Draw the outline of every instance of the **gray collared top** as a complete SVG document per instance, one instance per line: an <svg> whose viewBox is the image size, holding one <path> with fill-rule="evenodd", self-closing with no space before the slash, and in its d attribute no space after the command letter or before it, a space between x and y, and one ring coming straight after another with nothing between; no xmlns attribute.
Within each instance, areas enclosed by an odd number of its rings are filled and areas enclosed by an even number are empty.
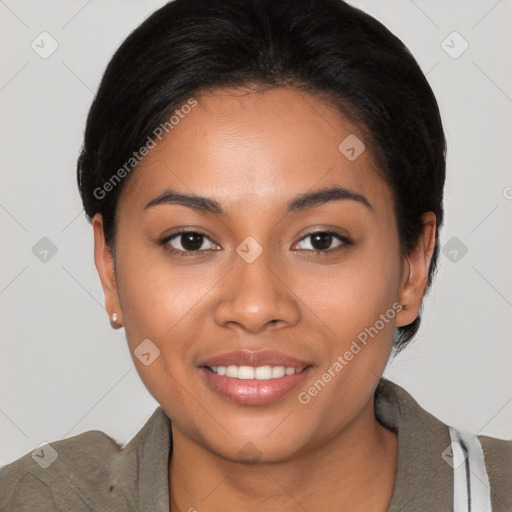
<svg viewBox="0 0 512 512"><path fill-rule="evenodd" d="M49 447L28 454L0 470L0 512L6 512L26 510L37 511L69 510L75 512L95 510L113 512L124 511L169 512L168 463L172 448L171 423L162 408L158 407L137 435L123 448L103 432L89 431L74 437L50 443ZM398 433L398 465L395 485L389 512L419 511L424 512L451 512L453 508L453 469L441 456L451 442L448 427L419 406L411 396L399 386L382 378L375 393L375 414L380 423ZM494 512L512 512L512 442L480 436L491 487L491 497ZM200 511L202 503L190 504ZM44 459L52 462L45 469Z"/></svg>

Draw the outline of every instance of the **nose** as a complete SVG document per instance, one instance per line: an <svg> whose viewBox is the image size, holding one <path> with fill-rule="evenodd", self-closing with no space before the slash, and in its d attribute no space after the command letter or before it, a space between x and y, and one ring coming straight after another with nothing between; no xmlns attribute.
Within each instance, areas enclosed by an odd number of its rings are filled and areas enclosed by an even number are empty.
<svg viewBox="0 0 512 512"><path fill-rule="evenodd" d="M300 320L300 310L298 306L298 298L293 294L292 284L286 282L286 274L278 269L273 267L264 251L255 261L249 263L237 256L232 270L226 277L219 288L220 298L215 307L214 316L216 322L219 326L226 327L235 326L248 332L256 334L270 328L276 328L295 325Z"/></svg>

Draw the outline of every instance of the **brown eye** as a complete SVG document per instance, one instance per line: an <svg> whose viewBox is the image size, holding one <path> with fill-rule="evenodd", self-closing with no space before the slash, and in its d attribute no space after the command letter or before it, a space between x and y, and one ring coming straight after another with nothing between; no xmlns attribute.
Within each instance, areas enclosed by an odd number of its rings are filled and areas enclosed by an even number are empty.
<svg viewBox="0 0 512 512"><path fill-rule="evenodd" d="M219 248L205 235L192 231L184 231L175 234L167 238L164 242L174 250L182 252L194 252Z"/></svg>
<svg viewBox="0 0 512 512"><path fill-rule="evenodd" d="M302 245L302 247L297 247L302 250L310 250L320 252L329 252L346 245L350 245L350 241L345 237L333 232L327 231L316 231L318 232L311 233L305 236L297 245ZM310 242L304 242L308 240Z"/></svg>

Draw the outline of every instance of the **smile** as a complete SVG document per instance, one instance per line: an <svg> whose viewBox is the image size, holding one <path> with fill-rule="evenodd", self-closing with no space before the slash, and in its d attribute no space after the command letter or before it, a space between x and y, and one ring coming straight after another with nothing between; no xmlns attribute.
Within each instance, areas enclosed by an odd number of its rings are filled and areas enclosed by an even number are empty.
<svg viewBox="0 0 512 512"><path fill-rule="evenodd" d="M301 385L314 368L310 366L298 368L280 366L271 366L267 365L258 367L231 365L227 366L216 366L212 367L204 366L199 369L203 377L205 385L218 397L229 402L247 406L260 406L270 404L286 397L295 389Z"/></svg>
<svg viewBox="0 0 512 512"><path fill-rule="evenodd" d="M280 365L274 366L267 365L255 367L249 366L242 366L231 365L227 366L206 367L215 374L241 380L267 380L276 379L300 373L304 368L285 367Z"/></svg>

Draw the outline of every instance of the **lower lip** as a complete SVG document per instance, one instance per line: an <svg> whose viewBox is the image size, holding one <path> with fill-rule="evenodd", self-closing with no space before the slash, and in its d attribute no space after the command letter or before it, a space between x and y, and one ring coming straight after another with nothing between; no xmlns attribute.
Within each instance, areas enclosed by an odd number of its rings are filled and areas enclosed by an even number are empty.
<svg viewBox="0 0 512 512"><path fill-rule="evenodd" d="M234 402L245 405L263 405L277 401L289 393L298 386L306 378L310 371L311 367L306 368L300 372L292 375L286 375L280 378L265 380L243 380L219 375L203 367L200 369L205 377L208 384L212 390L224 397Z"/></svg>

